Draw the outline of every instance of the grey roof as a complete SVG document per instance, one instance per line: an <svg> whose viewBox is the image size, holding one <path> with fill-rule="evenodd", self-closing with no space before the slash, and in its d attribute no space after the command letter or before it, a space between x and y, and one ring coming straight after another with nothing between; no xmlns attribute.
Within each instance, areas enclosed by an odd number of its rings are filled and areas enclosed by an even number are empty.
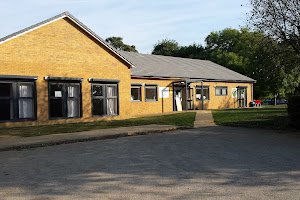
<svg viewBox="0 0 300 200"><path fill-rule="evenodd" d="M126 58L136 66L130 70L133 77L150 77L173 78L202 79L207 80L223 81L246 82L255 82L255 80L231 70L222 66L207 60L192 59L167 56L156 55L148 54L141 54L139 53L119 51Z"/></svg>
<svg viewBox="0 0 300 200"><path fill-rule="evenodd" d="M5 42L18 36L28 32L37 28L41 26L45 25L54 21L58 19L66 17L70 19L77 24L89 34L101 43L118 56L126 62L133 67L135 66L128 60L120 54L118 52L115 48L110 45L104 40L90 29L72 15L68 12L67 11L48 19L38 23L26 28L11 34L2 38L0 38L0 44Z"/></svg>

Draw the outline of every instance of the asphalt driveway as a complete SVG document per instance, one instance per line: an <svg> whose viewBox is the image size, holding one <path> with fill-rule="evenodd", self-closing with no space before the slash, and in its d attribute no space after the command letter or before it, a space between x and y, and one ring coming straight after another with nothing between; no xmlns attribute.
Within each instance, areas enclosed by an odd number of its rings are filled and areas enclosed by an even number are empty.
<svg viewBox="0 0 300 200"><path fill-rule="evenodd" d="M300 136L278 133L273 131L224 127L210 127L208 128L191 129L164 133L105 140L78 143L17 151L0 152L0 199L140 199L293 199L300 199Z"/></svg>

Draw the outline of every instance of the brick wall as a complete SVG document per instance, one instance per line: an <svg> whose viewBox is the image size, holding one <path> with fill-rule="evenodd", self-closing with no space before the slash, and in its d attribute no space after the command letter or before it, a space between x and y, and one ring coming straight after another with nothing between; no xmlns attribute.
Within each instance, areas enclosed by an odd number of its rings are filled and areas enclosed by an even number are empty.
<svg viewBox="0 0 300 200"><path fill-rule="evenodd" d="M146 102L145 99L145 88L146 87L142 86L142 92L141 90L142 97L142 101L138 102L131 102L131 112L133 116L142 116L150 114L160 113L167 112L172 112L173 110L173 88L172 82L175 80L169 80L149 79L132 79L131 81L132 83L153 84L158 84L158 88L161 87L169 87L169 98L158 98L158 101L154 102Z"/></svg>
<svg viewBox="0 0 300 200"><path fill-rule="evenodd" d="M0 126L40 125L41 124L69 123L87 121L117 119L128 118L130 114L131 108L130 91L130 69L118 58L107 50L72 22L66 18L54 22L13 39L0 45L0 75L15 75L38 76L37 85L37 121L29 122L17 122L1 123ZM46 76L61 77L69 77L84 78L82 85L82 102L83 118L73 119L49 120L48 107L48 82L42 79ZM120 79L119 88L120 115L115 117L91 117L91 85L87 80L88 78L109 79Z"/></svg>
<svg viewBox="0 0 300 200"><path fill-rule="evenodd" d="M231 92L233 87L234 88L235 88L239 86L246 86L247 88L247 102L246 104L248 108L249 106L249 102L252 100L251 83L237 83L217 82L203 82L203 85L207 85L210 86L209 89L209 95L210 99L208 101L204 101L204 109L216 109L233 108L237 108L237 98L232 98ZM215 89L216 86L226 86L228 94L225 96L216 96ZM195 88L194 89L194 97L195 107L197 107L202 110L202 101L197 101L196 98L195 91L196 93ZM190 86L195 87L195 85L201 85L201 83L194 83Z"/></svg>

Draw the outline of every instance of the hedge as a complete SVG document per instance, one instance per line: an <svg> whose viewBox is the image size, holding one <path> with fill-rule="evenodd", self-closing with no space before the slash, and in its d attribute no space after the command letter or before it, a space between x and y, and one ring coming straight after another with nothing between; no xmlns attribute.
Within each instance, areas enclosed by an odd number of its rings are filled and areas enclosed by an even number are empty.
<svg viewBox="0 0 300 200"><path fill-rule="evenodd" d="M297 95L293 95L289 97L288 102L288 113L291 123L294 127L300 128L300 96L298 93Z"/></svg>

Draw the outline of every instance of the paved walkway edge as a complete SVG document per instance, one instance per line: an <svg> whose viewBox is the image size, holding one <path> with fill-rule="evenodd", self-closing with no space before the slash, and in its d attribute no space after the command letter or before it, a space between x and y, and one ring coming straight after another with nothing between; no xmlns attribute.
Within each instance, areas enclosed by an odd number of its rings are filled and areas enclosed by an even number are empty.
<svg viewBox="0 0 300 200"><path fill-rule="evenodd" d="M10 144L2 146L0 146L0 151L19 150L23 149L27 149L41 147L52 146L56 145L73 143L91 141L109 139L114 139L122 137L134 136L150 134L155 133L159 133L177 130L184 129L186 128L184 127L180 127L172 126L174 127L151 130L141 131L129 131L125 132L102 135L98 135L82 137L76 138L76 136L69 138L54 140L56 139L45 141L46 140L28 143L18 144ZM39 136L37 137L41 137L43 136Z"/></svg>
<svg viewBox="0 0 300 200"><path fill-rule="evenodd" d="M198 110L196 114L195 120L194 123L194 128L207 127L216 126L211 110Z"/></svg>

